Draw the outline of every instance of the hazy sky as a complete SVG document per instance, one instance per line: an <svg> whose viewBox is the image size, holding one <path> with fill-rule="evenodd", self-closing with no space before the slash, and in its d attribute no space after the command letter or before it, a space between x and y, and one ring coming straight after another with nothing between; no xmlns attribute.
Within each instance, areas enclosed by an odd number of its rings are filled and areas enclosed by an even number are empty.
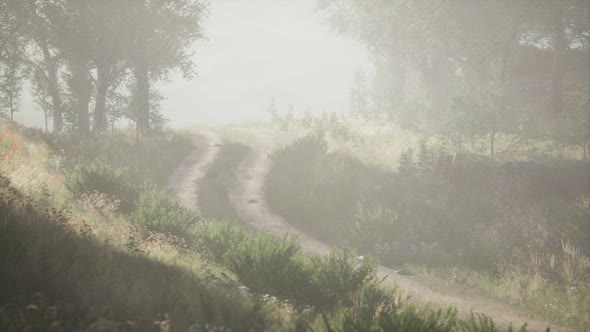
<svg viewBox="0 0 590 332"><path fill-rule="evenodd" d="M348 109L348 96L354 71L360 68L369 69L368 55L360 44L334 31L316 9L317 0L211 0L210 16L204 23L207 40L199 42L196 46L195 60L198 76L189 82L178 75L170 78L170 82L158 84L166 99L162 104L164 114L175 127L195 123L221 124L268 119L266 109L272 98L275 98L279 111L283 112L292 104L298 113L308 109L316 114L324 111L342 111ZM42 113L32 108L29 97L25 96L23 111L16 119L34 119L31 125L42 126Z"/></svg>
<svg viewBox="0 0 590 332"><path fill-rule="evenodd" d="M268 119L266 110L271 99L275 98L279 110L284 112L291 103L299 113L308 108L311 112L340 111L348 108L348 95L354 71L360 67L367 67L369 57L361 45L335 32L316 10L317 0L212 0L210 17L205 25L208 40L197 44L196 58L198 77L190 82L176 80L162 89L167 99L164 105L166 116L176 124L191 122L224 123Z"/></svg>

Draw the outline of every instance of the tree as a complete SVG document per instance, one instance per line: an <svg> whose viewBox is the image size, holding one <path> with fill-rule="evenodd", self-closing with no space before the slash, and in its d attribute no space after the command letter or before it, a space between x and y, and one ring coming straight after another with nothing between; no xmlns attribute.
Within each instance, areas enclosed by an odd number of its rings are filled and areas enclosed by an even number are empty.
<svg viewBox="0 0 590 332"><path fill-rule="evenodd" d="M96 91L92 130L96 133L100 133L106 131L109 122L108 117L109 113L113 114L112 104L117 104L121 101L119 93L110 93L115 89L125 80L128 74L129 63L128 58L130 54L129 46L133 41L133 36L124 32L134 29L129 24L128 16L135 4L131 1L109 0L90 2L91 14L91 38L93 50L90 56L93 69L92 81ZM119 100L109 101L109 96ZM109 104L112 109L109 111Z"/></svg>
<svg viewBox="0 0 590 332"><path fill-rule="evenodd" d="M89 74L92 49L91 33L90 29L92 26L90 9L88 0L70 0L65 2L64 11L57 23L61 31L58 38L59 46L69 66L71 75L69 82L70 88L74 102L74 109L77 116L77 128L80 133L85 134L90 134L90 117L89 104L92 96L91 83Z"/></svg>
<svg viewBox="0 0 590 332"><path fill-rule="evenodd" d="M11 120L14 120L14 114L20 110L20 101L23 85L23 81L26 77L28 68L24 64L20 50L12 48L13 49L5 53L4 62L0 68L0 113L4 112L8 113Z"/></svg>
<svg viewBox="0 0 590 332"><path fill-rule="evenodd" d="M56 41L59 31L57 23L61 21L61 15L64 11L64 0L6 0L6 7L7 11L14 19L17 23L18 29L30 45L28 57L28 63L44 75L47 83L47 89L52 101L53 127L54 132L59 132L63 130L62 103L62 99L60 93L60 85L58 80L61 60Z"/></svg>
<svg viewBox="0 0 590 332"><path fill-rule="evenodd" d="M51 115L50 103L48 89L48 84L47 79L44 72L40 70L34 70L32 79L33 89L34 98L36 106L43 112L44 116L44 122L45 132L48 132L48 120Z"/></svg>
<svg viewBox="0 0 590 332"><path fill-rule="evenodd" d="M372 98L376 108L396 115L394 119L417 118L424 128L436 129L437 124L450 120L441 118L461 109L452 104L455 96L467 100L483 112L476 111L487 123L490 154L494 154L496 135L501 131L522 135L539 135L530 130L533 122L542 123L539 129L554 132L558 129L547 124L578 117L572 97L579 94L588 79L590 44L590 2L582 0L544 1L509 1L377 0L352 1L340 0L320 0L320 8L329 13L334 26L366 45L374 59L376 74ZM544 109L553 110L554 117L549 122L543 113ZM466 113L450 118L463 119ZM408 112L417 113L410 117L406 116ZM413 110L409 105L420 105ZM525 132L519 128L529 127Z"/></svg>
<svg viewBox="0 0 590 332"><path fill-rule="evenodd" d="M176 1L154 0L136 0L130 14L133 19L133 33L131 37L133 48L130 53L129 58L132 65L135 79L137 116L138 133L147 134L150 129L150 99L151 81L165 79L173 69L180 69L185 78L191 78L194 74L194 64L192 58L192 46L194 41L202 37L201 21L206 12L207 7L200 0L180 0Z"/></svg>

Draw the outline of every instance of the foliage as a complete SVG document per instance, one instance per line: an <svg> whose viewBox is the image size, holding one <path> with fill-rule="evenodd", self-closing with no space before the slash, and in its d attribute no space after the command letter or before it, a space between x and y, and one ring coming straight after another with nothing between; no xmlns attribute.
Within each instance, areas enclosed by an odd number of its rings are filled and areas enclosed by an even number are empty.
<svg viewBox="0 0 590 332"><path fill-rule="evenodd" d="M249 287L255 291L279 295L295 300L301 304L310 304L323 308L329 308L340 302L351 303L354 296L366 285L374 280L374 264L369 260L359 264L352 253L348 251L334 249L329 256L306 258L303 254L296 236L288 235L282 240L268 234L253 234L239 226L230 222L217 223L207 222L198 225L196 230L198 246L217 260L223 262Z"/></svg>
<svg viewBox="0 0 590 332"><path fill-rule="evenodd" d="M372 194L382 178L382 173L373 169L368 169L354 160L335 154L328 153L327 143L321 134L312 134L298 140L291 145L277 149L270 156L273 161L273 167L265 182L265 194L273 209L302 223L302 226L316 234L320 234L331 241L335 241L343 236L347 230L345 225L335 225L334 222L347 217L354 213L359 196Z"/></svg>
<svg viewBox="0 0 590 332"><path fill-rule="evenodd" d="M344 305L350 305L353 301L354 296L364 289L366 285L373 283L376 275L374 262L368 259L364 260L359 264L352 252L347 250L343 250L333 249L328 256L320 257L311 257L308 269L311 269L312 279L311 283L316 291L315 296L320 298L324 304L336 303L340 302Z"/></svg>
<svg viewBox="0 0 590 332"><path fill-rule="evenodd" d="M246 285L257 291L265 291L270 293L293 297L299 292L304 293L306 285L304 263L297 237L293 236L286 236L282 241L270 235L253 235L247 234L242 240L234 244L224 255L224 260Z"/></svg>
<svg viewBox="0 0 590 332"><path fill-rule="evenodd" d="M203 323L214 323L237 329L247 326L262 328L270 326L288 326L289 322L274 321L275 309L257 304L255 300L243 295L236 295L231 284L213 277L201 267L200 258L197 254L188 252L180 253L176 246L166 244L161 237L148 236L144 239L141 233L120 225L107 226L102 219L88 220L82 219L77 213L57 207L46 208L37 204L33 197L24 197L13 188L1 188L0 193L0 239L4 268L0 273L0 280L3 286L0 292L0 303L7 303L23 292L38 290L72 303L78 307L67 310L84 311L91 315L90 321L82 320L79 324L89 324L98 317L121 321L132 319L137 328L144 330L152 329L155 316L159 313L166 312L175 328L184 329L196 322Z"/></svg>
<svg viewBox="0 0 590 332"><path fill-rule="evenodd" d="M121 208L123 212L128 213L132 211L139 196L140 188L132 182L127 168L116 168L98 159L89 163L77 165L68 175L67 179L68 187L75 193L79 195L90 192L95 191L116 197L121 200Z"/></svg>
<svg viewBox="0 0 590 332"><path fill-rule="evenodd" d="M182 207L177 197L171 193L154 188L149 187L140 193L135 210L131 213L130 218L132 223L143 228L162 233L171 233L177 235L185 235L190 227L197 221L197 217L193 212Z"/></svg>
<svg viewBox="0 0 590 332"><path fill-rule="evenodd" d="M371 208L366 207L359 203L357 206L357 212L355 216L354 221L349 230L350 234L349 238L352 240L352 245L362 252L378 252L379 245L390 243L397 241L403 233L399 222L397 213L390 209L381 207Z"/></svg>

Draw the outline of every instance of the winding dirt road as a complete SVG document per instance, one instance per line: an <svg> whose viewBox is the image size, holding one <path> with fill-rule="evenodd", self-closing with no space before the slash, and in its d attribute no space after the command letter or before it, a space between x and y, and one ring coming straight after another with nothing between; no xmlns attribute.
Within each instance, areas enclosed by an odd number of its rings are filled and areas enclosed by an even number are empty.
<svg viewBox="0 0 590 332"><path fill-rule="evenodd" d="M221 144L221 139L214 133L207 131L202 131L197 134L193 134L193 141L194 149L185 159L179 167L175 171L169 180L169 187L179 198L182 205L186 208L192 209L198 207L198 182L206 173L208 165L216 158L219 144Z"/></svg>
<svg viewBox="0 0 590 332"><path fill-rule="evenodd" d="M266 201L263 188L266 177L272 165L269 155L275 147L287 144L295 138L288 133L268 130L237 128L235 130L245 130L255 138L250 142L246 142L252 149L250 154L238 167L233 188L229 192L229 199L241 221L261 231L283 238L287 233L298 234L303 251L311 255L324 255L330 252L330 247L312 236L302 232L290 224L280 216L272 213ZM572 331L570 329L530 317L522 308L483 298L469 297L460 297L442 294L434 291L429 287L409 277L401 275L391 268L378 266L378 275L380 279L385 278L384 284L398 287L412 298L420 302L431 302L440 306L453 306L463 313L482 313L492 317L499 326L507 327L511 324L516 328L527 322L528 331L545 331L548 327L553 331ZM205 139L203 145L210 148L188 157L186 163L181 166L174 175L171 185L179 195L187 207L197 207L197 202L195 182L204 174L203 168L214 159L217 151L214 146L220 139L214 134L207 132L202 134Z"/></svg>

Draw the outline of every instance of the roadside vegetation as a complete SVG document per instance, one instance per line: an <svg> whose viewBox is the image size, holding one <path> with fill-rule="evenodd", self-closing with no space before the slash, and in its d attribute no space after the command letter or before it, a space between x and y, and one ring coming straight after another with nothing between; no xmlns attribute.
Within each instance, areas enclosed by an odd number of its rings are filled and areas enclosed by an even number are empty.
<svg viewBox="0 0 590 332"><path fill-rule="evenodd" d="M378 155L383 162L366 162L346 146L354 146L359 152L374 146L373 135L383 137L387 135L352 130L362 119L314 119L316 130L295 141L292 145L275 150L272 155L273 167L266 181L265 192L271 207L293 224L335 245L353 248L364 254L374 254L383 265L400 267L436 289L453 293L482 295L523 306L539 317L583 329L590 323L590 261L586 255L590 241L588 191L585 179L589 179L590 171L585 161L555 159L546 161L494 162L470 153L449 158L443 137L431 137L415 133L398 155ZM292 131L311 127L296 119L289 124ZM397 130L391 128L392 139L396 139Z"/></svg>
<svg viewBox="0 0 590 332"><path fill-rule="evenodd" d="M2 269L1 279L2 329L9 331L19 331L26 327L42 330L52 328L77 329L143 330L155 328L159 331L193 331L252 330L347 331L369 329L386 330L396 325L400 331L413 331L419 327L426 331L497 331L491 320L481 315L461 320L454 310L443 311L408 306L396 291L383 288L375 277L375 263L369 259L359 262L352 251L335 249L327 257L305 257L295 236L278 239L268 235L254 233L234 223L203 219L198 212L187 210L161 185L181 160L167 152L171 144L186 143L185 149L190 147L188 136L170 131L153 138L153 144L162 148L159 155L166 163L140 162L152 159L140 146L130 144L131 150L115 152L115 146L125 149L127 139L133 139L124 133L103 139L104 144L113 144L108 154L96 154L94 160L85 159L81 142L66 135L52 136L2 121L2 135L0 141L1 177L0 200ZM58 139L71 149L62 149ZM110 190L113 186L132 190Z"/></svg>

